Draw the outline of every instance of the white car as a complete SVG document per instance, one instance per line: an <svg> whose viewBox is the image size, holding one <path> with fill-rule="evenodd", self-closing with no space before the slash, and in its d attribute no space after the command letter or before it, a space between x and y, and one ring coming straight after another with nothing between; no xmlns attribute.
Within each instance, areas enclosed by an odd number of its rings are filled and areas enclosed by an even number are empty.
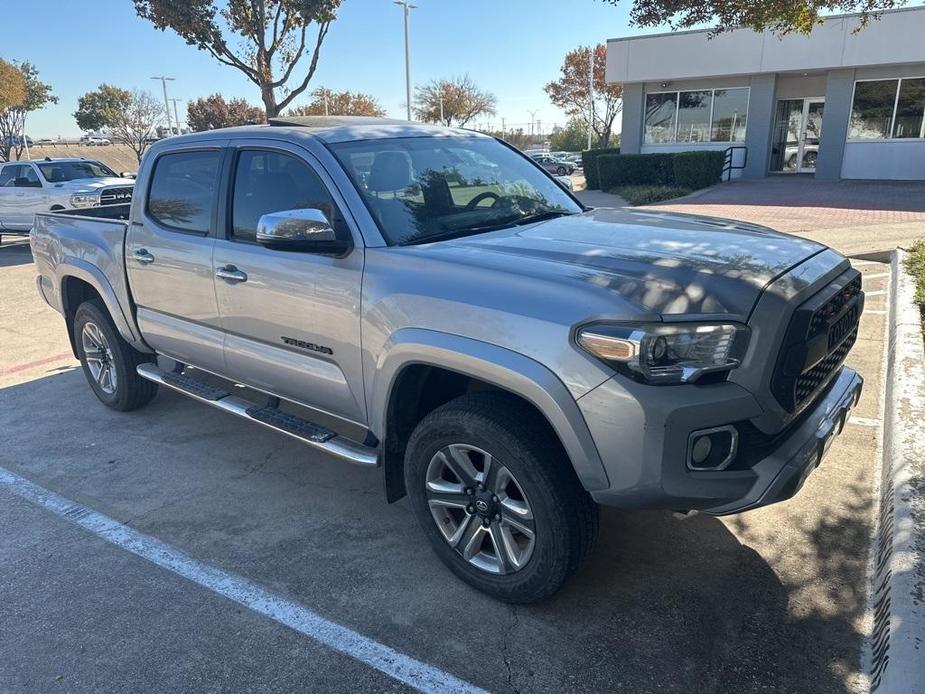
<svg viewBox="0 0 925 694"><path fill-rule="evenodd" d="M39 161L15 161L0 165L0 234L27 235L32 227L35 213L60 210L130 203L135 180L121 177L104 164L93 160L74 158L47 158Z"/></svg>
<svg viewBox="0 0 925 694"><path fill-rule="evenodd" d="M85 143L88 146L107 146L112 144L111 140L107 138L101 137L91 136L86 138Z"/></svg>

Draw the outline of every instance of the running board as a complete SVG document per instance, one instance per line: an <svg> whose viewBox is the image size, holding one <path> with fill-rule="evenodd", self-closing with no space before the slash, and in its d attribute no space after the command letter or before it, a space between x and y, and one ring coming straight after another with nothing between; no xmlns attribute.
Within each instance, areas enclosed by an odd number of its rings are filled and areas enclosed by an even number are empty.
<svg viewBox="0 0 925 694"><path fill-rule="evenodd" d="M275 409L262 406L249 400L232 395L188 376L175 374L163 371L155 363L146 363L136 366L139 376L163 386L182 393L200 402L262 425L292 437L308 445L351 463L374 467L378 465L377 449L353 441L306 420Z"/></svg>

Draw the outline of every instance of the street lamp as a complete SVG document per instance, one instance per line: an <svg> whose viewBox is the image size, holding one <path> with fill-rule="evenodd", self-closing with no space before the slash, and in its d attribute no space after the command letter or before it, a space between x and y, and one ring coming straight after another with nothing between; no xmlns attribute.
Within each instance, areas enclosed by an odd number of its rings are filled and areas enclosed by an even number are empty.
<svg viewBox="0 0 925 694"><path fill-rule="evenodd" d="M183 100L182 99L176 98L171 98L170 100L173 104L174 110L174 114L177 132L178 136L180 134L179 116L178 118L177 103Z"/></svg>
<svg viewBox="0 0 925 694"><path fill-rule="evenodd" d="M406 99L407 120L411 122L411 91L410 68L409 39L409 15L411 9L416 9L417 6L409 3L409 0L394 0L395 4L403 7L404 29L405 63Z"/></svg>
<svg viewBox="0 0 925 694"><path fill-rule="evenodd" d="M172 130L169 106L169 102L167 94L166 82L176 80L173 77L155 76L150 79L159 80L162 82L165 110L169 134L173 134Z"/></svg>

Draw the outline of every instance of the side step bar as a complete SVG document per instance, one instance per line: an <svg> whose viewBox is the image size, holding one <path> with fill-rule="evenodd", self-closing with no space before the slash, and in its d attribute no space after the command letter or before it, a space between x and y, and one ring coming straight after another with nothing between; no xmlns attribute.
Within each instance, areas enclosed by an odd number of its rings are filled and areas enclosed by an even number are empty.
<svg viewBox="0 0 925 694"><path fill-rule="evenodd" d="M378 463L377 449L356 442L341 436L316 424L281 411L265 407L246 399L235 396L188 376L162 371L154 362L137 365L137 372L141 377L182 393L200 402L260 424L292 437L312 447L323 451L345 461L359 465L375 467Z"/></svg>

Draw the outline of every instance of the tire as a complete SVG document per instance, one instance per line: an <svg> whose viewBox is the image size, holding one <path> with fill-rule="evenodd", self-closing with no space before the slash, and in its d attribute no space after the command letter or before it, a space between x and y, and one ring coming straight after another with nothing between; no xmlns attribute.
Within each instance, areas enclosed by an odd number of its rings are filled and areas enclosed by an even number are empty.
<svg viewBox="0 0 925 694"><path fill-rule="evenodd" d="M84 374L93 392L104 405L118 411L129 411L142 407L152 400L157 392L157 384L142 378L135 371L139 364L152 361L154 356L137 351L120 336L105 307L99 299L83 302L77 309L72 328L73 339ZM93 359L94 354L100 355L100 359ZM108 379L103 373L109 373Z"/></svg>
<svg viewBox="0 0 925 694"><path fill-rule="evenodd" d="M557 175L563 176L567 174L567 171L565 167L559 166L556 171Z"/></svg>
<svg viewBox="0 0 925 694"><path fill-rule="evenodd" d="M545 420L536 411L514 396L496 393L481 393L462 396L434 410L419 423L408 442L405 458L405 481L412 508L435 552L453 573L473 587L502 601L520 604L535 602L552 595L573 575L590 552L598 531L598 508L580 484L569 461ZM495 537L504 549L499 554ZM484 461L489 460L487 477Z"/></svg>

